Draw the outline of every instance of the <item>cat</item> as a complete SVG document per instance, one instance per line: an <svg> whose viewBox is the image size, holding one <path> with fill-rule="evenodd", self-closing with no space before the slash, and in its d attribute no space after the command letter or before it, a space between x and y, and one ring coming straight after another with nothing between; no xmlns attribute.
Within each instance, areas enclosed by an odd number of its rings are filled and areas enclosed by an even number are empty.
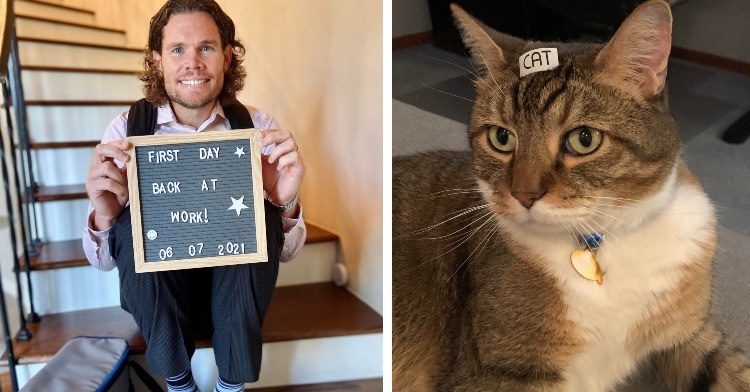
<svg viewBox="0 0 750 392"><path fill-rule="evenodd" d="M669 112L665 83L671 40L671 10L665 2L656 0L641 4L625 21L605 45L528 42L494 31L452 4L454 17L477 70L476 97L468 129L471 152L435 152L393 159L393 391L612 391L639 368L648 366L673 391L750 391L750 365L745 355L728 341L708 316L712 259L716 245L716 220L713 207L698 181L681 159L678 132ZM536 49L535 65L522 60ZM530 67L532 72L521 76L521 67Z"/></svg>

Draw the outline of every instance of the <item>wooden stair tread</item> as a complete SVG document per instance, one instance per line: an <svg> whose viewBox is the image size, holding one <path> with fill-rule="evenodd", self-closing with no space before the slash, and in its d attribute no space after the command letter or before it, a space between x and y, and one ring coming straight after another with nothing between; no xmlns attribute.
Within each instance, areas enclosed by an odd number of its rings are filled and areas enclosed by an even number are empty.
<svg viewBox="0 0 750 392"><path fill-rule="evenodd" d="M25 102L27 106L130 106L136 101L130 100L26 100Z"/></svg>
<svg viewBox="0 0 750 392"><path fill-rule="evenodd" d="M376 333L382 333L383 321L382 317L355 296L343 288L336 287L333 283L327 282L276 288L263 326L263 339L265 343L314 338L332 337ZM34 337L26 342L13 341L14 353L19 364L26 364L47 362L68 340L77 336L115 336L127 339L131 349L131 354L141 354L145 352L146 345L131 315L118 307L105 308L46 315L41 317L41 322L27 324ZM210 347L210 339L196 341L197 348ZM0 366L7 366L7 356L3 355Z"/></svg>
<svg viewBox="0 0 750 392"><path fill-rule="evenodd" d="M85 43L66 41L62 40L46 39L30 37L25 37L19 36L17 41L22 41L54 44L76 46L105 49L118 50L129 51L134 52L143 53L143 49L131 48L126 47L122 46L101 44Z"/></svg>
<svg viewBox="0 0 750 392"><path fill-rule="evenodd" d="M248 389L244 390L247 392L315 392L360 391L383 391L383 378L377 378L375 379L353 380L338 382L323 383L317 384L295 385Z"/></svg>
<svg viewBox="0 0 750 392"><path fill-rule="evenodd" d="M12 389L12 385L11 376L9 370L6 370L9 368L3 368L3 372L0 376L0 391L4 391L2 392L9 391L7 392L14 390Z"/></svg>
<svg viewBox="0 0 750 392"><path fill-rule="evenodd" d="M100 143L100 140L91 140L89 141L75 141L53 142L37 142L31 141L29 146L33 149L50 149L73 148L90 147L94 147Z"/></svg>
<svg viewBox="0 0 750 392"><path fill-rule="evenodd" d="M81 239L58 241L45 243L39 250L39 256L29 258L30 266L31 270L47 270L81 266L90 265L83 250ZM24 257L19 257L19 264L22 271L25 270L25 266Z"/></svg>
<svg viewBox="0 0 750 392"><path fill-rule="evenodd" d="M94 15L96 13L92 10L83 8L69 5L57 4L52 3L40 0L23 0L25 1L44 5L54 7L71 10L87 13Z"/></svg>
<svg viewBox="0 0 750 392"><path fill-rule="evenodd" d="M96 73L112 74L131 75L141 76L145 71L136 71L124 69L114 69L92 68L57 67L49 65L21 65L21 71L40 71L63 72L73 72Z"/></svg>
<svg viewBox="0 0 750 392"><path fill-rule="evenodd" d="M69 200L87 198L87 192L86 194L85 184L72 184L68 185L46 186L39 186L37 191L35 194L35 200L39 202L43 202L65 200Z"/></svg>
<svg viewBox="0 0 750 392"><path fill-rule="evenodd" d="M83 250L80 238L71 240L59 241L45 243L39 250L39 256L29 258L30 265L30 269L36 271L85 266L90 265ZM306 222L307 232L306 244L334 241L338 241L338 236L326 230ZM19 257L19 264L22 271L25 270L25 262L23 257Z"/></svg>
<svg viewBox="0 0 750 392"><path fill-rule="evenodd" d="M339 239L338 235L335 234L324 229L314 225L308 222L305 222L307 231L307 237L305 243L313 243L334 241L338 241Z"/></svg>
<svg viewBox="0 0 750 392"><path fill-rule="evenodd" d="M61 20L38 16L20 13L13 14L16 18L20 18L39 21L51 23L60 24L77 27L87 28L92 29L103 31L125 34L127 32L124 30L98 26L94 25Z"/></svg>

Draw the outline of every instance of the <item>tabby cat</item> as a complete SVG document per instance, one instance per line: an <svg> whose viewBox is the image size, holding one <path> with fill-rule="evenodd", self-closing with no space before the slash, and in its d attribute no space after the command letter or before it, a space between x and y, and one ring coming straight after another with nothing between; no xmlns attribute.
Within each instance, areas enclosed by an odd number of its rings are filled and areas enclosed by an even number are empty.
<svg viewBox="0 0 750 392"><path fill-rule="evenodd" d="M681 147L675 123L669 114L665 81L671 42L671 11L663 1L649 1L635 10L606 45L528 42L494 31L453 5L454 16L478 70L477 95L467 132L472 152L438 152L393 159L393 389L401 391L610 391L642 366L650 367L674 391L750 391L750 366L744 354L732 345L708 318L712 258L716 244L716 220L711 202L680 156ZM523 63L523 56L538 48L550 63ZM532 72L521 77L521 67L532 65Z"/></svg>

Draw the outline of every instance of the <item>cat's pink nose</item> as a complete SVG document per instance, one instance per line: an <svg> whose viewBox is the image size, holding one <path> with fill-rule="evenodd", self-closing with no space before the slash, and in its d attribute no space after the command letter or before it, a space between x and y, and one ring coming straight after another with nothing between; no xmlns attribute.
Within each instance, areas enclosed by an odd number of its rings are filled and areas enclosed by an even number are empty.
<svg viewBox="0 0 750 392"><path fill-rule="evenodd" d="M543 196L545 192L511 192L511 195L521 203L524 207L528 209L532 206L535 201L539 199Z"/></svg>

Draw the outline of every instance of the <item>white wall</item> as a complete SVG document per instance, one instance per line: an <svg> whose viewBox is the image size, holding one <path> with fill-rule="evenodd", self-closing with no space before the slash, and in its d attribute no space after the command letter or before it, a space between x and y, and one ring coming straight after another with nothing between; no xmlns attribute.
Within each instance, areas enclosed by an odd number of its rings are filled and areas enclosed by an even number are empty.
<svg viewBox="0 0 750 392"><path fill-rule="evenodd" d="M392 0L392 38L418 33L431 31L432 27L429 13L427 0Z"/></svg>
<svg viewBox="0 0 750 392"><path fill-rule="evenodd" d="M677 5L673 11L674 18L673 27L673 45L679 47L712 54L750 63L750 24L748 20L750 16L750 0L689 0L684 3Z"/></svg>

